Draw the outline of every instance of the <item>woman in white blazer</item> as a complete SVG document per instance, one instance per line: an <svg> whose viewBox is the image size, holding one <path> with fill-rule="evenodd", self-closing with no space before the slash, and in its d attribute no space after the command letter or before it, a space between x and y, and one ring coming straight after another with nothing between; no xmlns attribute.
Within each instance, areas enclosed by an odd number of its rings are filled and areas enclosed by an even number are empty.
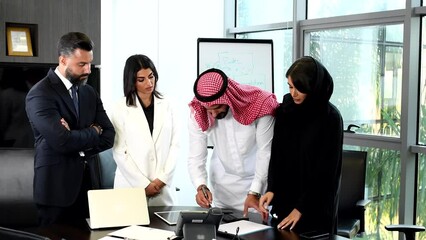
<svg viewBox="0 0 426 240"><path fill-rule="evenodd" d="M170 101L164 98L156 89L158 78L158 73L152 61L146 55L133 55L128 58L124 68L123 83L124 97L118 101L112 112L111 119L115 128L116 134L113 149L113 156L117 166L114 183L114 188L135 187L144 187L149 206L172 206L175 192L171 186L177 158L179 145L178 140L178 128L177 117Z"/></svg>

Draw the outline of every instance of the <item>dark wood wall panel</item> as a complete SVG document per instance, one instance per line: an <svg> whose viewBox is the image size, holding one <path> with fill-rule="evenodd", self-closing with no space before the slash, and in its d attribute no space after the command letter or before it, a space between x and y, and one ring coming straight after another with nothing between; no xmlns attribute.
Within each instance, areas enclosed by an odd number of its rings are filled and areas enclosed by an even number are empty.
<svg viewBox="0 0 426 240"><path fill-rule="evenodd" d="M44 63L57 63L58 59L56 49L57 40L64 34L71 31L78 31L86 33L95 43L94 58L93 64L100 65L100 38L101 28L100 24L101 18L101 0L0 0L0 62ZM6 23L12 23L33 24L37 26L37 31L34 37L37 38L33 42L33 47L37 56L31 57L18 57L6 56L7 43L6 42Z"/></svg>

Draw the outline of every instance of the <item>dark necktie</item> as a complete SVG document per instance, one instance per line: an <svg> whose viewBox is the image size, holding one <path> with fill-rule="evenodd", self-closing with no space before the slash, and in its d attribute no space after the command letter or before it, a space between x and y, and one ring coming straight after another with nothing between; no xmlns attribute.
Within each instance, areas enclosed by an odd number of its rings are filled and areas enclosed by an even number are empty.
<svg viewBox="0 0 426 240"><path fill-rule="evenodd" d="M76 85L73 85L71 89L72 91L72 97L75 109L76 109L77 117L79 117L79 106L77 94L78 88Z"/></svg>

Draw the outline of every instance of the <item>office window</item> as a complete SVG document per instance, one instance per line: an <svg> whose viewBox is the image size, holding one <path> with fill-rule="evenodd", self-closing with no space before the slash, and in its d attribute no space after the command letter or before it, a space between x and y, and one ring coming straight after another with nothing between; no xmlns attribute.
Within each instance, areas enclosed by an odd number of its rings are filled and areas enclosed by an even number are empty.
<svg viewBox="0 0 426 240"><path fill-rule="evenodd" d="M425 47L426 39L426 20L424 16L422 19L422 40L420 69L419 106L419 110L418 143L422 145L426 145L426 78L426 45ZM416 224L420 225L425 226L426 222L426 155L419 152L418 157L418 167L417 176L418 182L417 191L416 220ZM419 233L417 235L419 239L426 239L426 233Z"/></svg>
<svg viewBox="0 0 426 240"><path fill-rule="evenodd" d="M308 0L308 11L307 13L308 19L322 18L327 17L340 16L345 15L366 13L391 10L401 9L405 8L405 0L359 0L355 1L339 0L332 1L328 0Z"/></svg>
<svg viewBox="0 0 426 240"><path fill-rule="evenodd" d="M412 214L409 208L400 208L399 204L401 184L407 184L407 180L400 178L401 166L407 159L401 160L401 156L407 156L404 148L404 154L400 153L401 143L412 139L406 139L417 134L400 134L401 131L413 131L400 128L407 125L407 118L405 109L419 109L419 141L426 145L426 113L426 76L426 65L422 64L420 90L421 108L402 94L403 84L406 88L410 82L402 80L402 73L410 78L418 75L406 70L410 67L403 60L403 54L411 56L420 49L420 45L416 48L417 42L413 39L403 43L403 29L413 30L414 36L418 28L416 20L404 25L402 21L408 13L412 17L412 11L394 11L415 7L420 3L416 1L394 0L362 1L326 0L306 0L306 11L301 10L299 5L295 16L289 16L288 20L301 19L298 25L288 22L283 22L283 27L301 34L288 41L302 44L302 49L294 49L294 43L284 43L292 46L291 52L277 53L275 50L275 55L289 55L296 51L298 56L310 55L320 60L329 70L335 82L334 91L331 101L342 112L345 128L350 124L355 124L360 126L355 135L345 134L345 143L356 149L368 151L367 180L366 193L372 202L366 212L366 235L361 239L396 239L398 233L386 231L384 225L398 223L400 218ZM262 26L261 31L269 31L266 21L261 21L263 13L254 11L252 15L245 9L247 28L236 29L250 37L258 36L247 32L258 32ZM426 210L417 207L417 223L424 225L426 216ZM418 179L426 175L425 169L426 159L419 163ZM426 183L419 183L419 204L425 205L426 198L420 192ZM248 7L249 1L235 0L243 5L237 4L236 14L242 14L240 7ZM354 21L343 21L335 16L350 16ZM408 126L417 126L415 122L408 118ZM294 3L303 5L303 1L293 0ZM409 168L409 174L415 175L414 169ZM237 27L243 26L239 17ZM416 196L403 196L408 197L408 201ZM289 65L285 65L284 74ZM255 24L265 24L259 27ZM287 91L287 86L281 86ZM402 52L404 48L409 52ZM413 56L409 60L413 63ZM323 18L320 20L309 19ZM421 46L426 46L425 41ZM275 82L277 88L277 78ZM426 234L422 236L426 239Z"/></svg>
<svg viewBox="0 0 426 240"><path fill-rule="evenodd" d="M375 148L368 148L367 187L367 193L368 199L372 200L366 212L366 225L367 229L366 233L371 237L375 236L375 239L391 239L392 233L384 229L386 225L399 222L399 204L400 182L401 164L399 151Z"/></svg>
<svg viewBox="0 0 426 240"><path fill-rule="evenodd" d="M426 144L426 89L426 36L426 25L425 27L426 21L424 17L423 16L422 23L422 45L421 49L420 78L420 85L419 92L420 96L419 101L419 130L418 143L424 145Z"/></svg>
<svg viewBox="0 0 426 240"><path fill-rule="evenodd" d="M416 209L416 213L415 224L422 226L426 226L426 158L425 154L419 152L418 157L418 164L417 169L418 167L417 180L417 188ZM420 239L426 239L426 232L421 232L423 233L416 234L419 240Z"/></svg>
<svg viewBox="0 0 426 240"><path fill-rule="evenodd" d="M328 69L334 80L334 92L330 102L335 104L341 112L345 125L355 124L361 127L357 132L379 135L399 137L400 133L402 64L402 25L388 25L384 26L374 26L351 28L345 28L317 31L308 33L309 43L308 54L320 60Z"/></svg>
<svg viewBox="0 0 426 240"><path fill-rule="evenodd" d="M275 31L269 31L253 33L237 34L237 38L244 39L273 39L274 75L274 93L276 94L278 101L282 101L282 96L286 93L288 93L288 88L287 79L285 78L285 74L287 70L290 66L292 62L292 30L279 30Z"/></svg>
<svg viewBox="0 0 426 240"><path fill-rule="evenodd" d="M415 223L419 225L424 226L426 225L426 155L424 154L418 154L419 159L418 164L418 185L417 192L416 221ZM418 239L426 239L426 232L425 232L418 234Z"/></svg>
<svg viewBox="0 0 426 240"><path fill-rule="evenodd" d="M267 3L263 1L240 0L236 0L237 4L236 10L236 21L237 27L243 27L257 25L267 24L281 22L292 21L293 5L293 0L268 0Z"/></svg>
<svg viewBox="0 0 426 240"><path fill-rule="evenodd" d="M399 199L400 185L400 175L401 169L400 162L401 164L399 151L368 147L363 147L344 145L344 149L352 150L367 151L366 182L365 197L371 201L367 207L365 214L366 237L362 239L394 239L392 233L385 229L385 225L398 222Z"/></svg>

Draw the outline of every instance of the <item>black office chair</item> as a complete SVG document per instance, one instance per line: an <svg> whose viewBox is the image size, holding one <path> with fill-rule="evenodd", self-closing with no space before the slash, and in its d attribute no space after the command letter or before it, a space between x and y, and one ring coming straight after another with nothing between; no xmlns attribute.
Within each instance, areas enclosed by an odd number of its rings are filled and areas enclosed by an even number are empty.
<svg viewBox="0 0 426 240"><path fill-rule="evenodd" d="M50 238L42 236L36 234L23 231L9 228L0 227L0 239L15 240L50 240Z"/></svg>
<svg viewBox="0 0 426 240"><path fill-rule="evenodd" d="M386 229L389 231L396 231L403 232L406 240L415 240L415 233L418 232L425 231L425 227L424 226L412 225L402 224L399 224L395 225L386 225L385 228Z"/></svg>
<svg viewBox="0 0 426 240"><path fill-rule="evenodd" d="M337 234L344 237L350 238L354 238L356 235L365 231L365 222L364 217L366 206L370 201L365 198L365 190L366 168L367 152L361 151L344 150L342 157L342 172L338 212L338 221Z"/></svg>
<svg viewBox="0 0 426 240"><path fill-rule="evenodd" d="M109 189L114 187L115 169L116 171L117 166L113 158L112 149L108 149L104 151L99 153L99 165L100 183L100 187L103 189Z"/></svg>
<svg viewBox="0 0 426 240"><path fill-rule="evenodd" d="M38 226L37 209L33 199L33 188L34 166L34 148L0 148L0 226L4 227L24 229L25 228Z"/></svg>

